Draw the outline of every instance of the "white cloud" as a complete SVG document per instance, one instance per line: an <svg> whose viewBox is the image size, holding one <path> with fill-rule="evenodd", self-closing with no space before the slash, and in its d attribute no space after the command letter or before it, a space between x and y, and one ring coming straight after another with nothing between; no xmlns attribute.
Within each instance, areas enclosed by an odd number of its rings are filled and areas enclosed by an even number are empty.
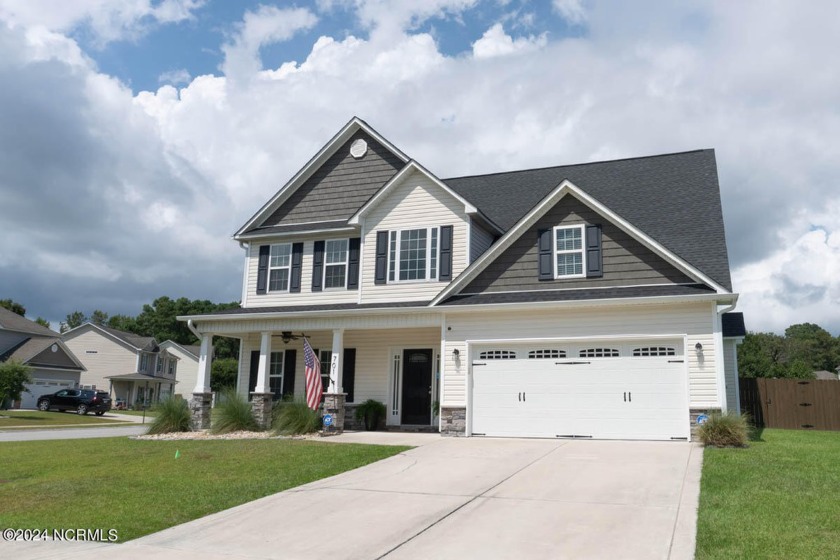
<svg viewBox="0 0 840 560"><path fill-rule="evenodd" d="M192 80L192 78L188 70L181 68L183 69L170 70L159 75L158 80L159 83L166 83L174 85L187 84Z"/></svg>
<svg viewBox="0 0 840 560"><path fill-rule="evenodd" d="M583 0L552 0L553 7L568 23L576 25L585 24L588 18L587 13Z"/></svg>
<svg viewBox="0 0 840 560"><path fill-rule="evenodd" d="M317 22L317 17L306 8L294 8L280 9L273 6L260 5L256 11L246 11L242 22L237 25L237 31L231 41L222 47L225 57L222 69L226 76L235 81L243 81L253 77L263 68L258 54L261 47L291 39L297 32L312 28Z"/></svg>
<svg viewBox="0 0 840 560"><path fill-rule="evenodd" d="M483 36L472 44L474 58L489 58L517 53L528 52L545 46L547 43L546 35L544 34L537 37L531 36L526 38L522 37L515 40L510 36L506 34L501 23L496 23L485 32Z"/></svg>

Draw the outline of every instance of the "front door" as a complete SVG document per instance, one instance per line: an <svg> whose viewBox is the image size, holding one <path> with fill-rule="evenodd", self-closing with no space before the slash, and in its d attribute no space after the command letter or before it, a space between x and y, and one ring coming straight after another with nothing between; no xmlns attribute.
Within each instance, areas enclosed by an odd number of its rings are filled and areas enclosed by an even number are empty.
<svg viewBox="0 0 840 560"><path fill-rule="evenodd" d="M403 380L402 411L401 424L422 425L431 425L431 409L432 361L433 353L431 349L408 349L403 351Z"/></svg>

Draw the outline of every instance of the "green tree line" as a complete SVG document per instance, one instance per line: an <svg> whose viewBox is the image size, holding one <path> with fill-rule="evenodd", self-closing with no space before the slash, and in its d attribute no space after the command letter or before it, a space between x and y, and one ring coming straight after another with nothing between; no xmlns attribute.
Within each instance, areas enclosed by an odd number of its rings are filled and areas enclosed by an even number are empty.
<svg viewBox="0 0 840 560"><path fill-rule="evenodd" d="M738 368L740 377L814 378L814 372L822 370L837 373L836 369L840 364L840 337L834 337L827 331L818 325L810 323L790 325L782 336L774 333L762 332L748 333L743 342L738 348Z"/></svg>

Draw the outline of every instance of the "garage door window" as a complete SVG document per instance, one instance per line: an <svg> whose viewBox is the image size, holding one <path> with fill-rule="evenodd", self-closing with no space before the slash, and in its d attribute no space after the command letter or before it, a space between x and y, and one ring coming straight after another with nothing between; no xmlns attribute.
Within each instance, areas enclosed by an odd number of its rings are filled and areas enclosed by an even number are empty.
<svg viewBox="0 0 840 560"><path fill-rule="evenodd" d="M591 348L580 350L579 357L584 358L602 358L619 357L619 352L617 349L609 348Z"/></svg>
<svg viewBox="0 0 840 560"><path fill-rule="evenodd" d="M491 350L479 353L479 359L493 360L496 359L516 359L516 352L508 350Z"/></svg>
<svg viewBox="0 0 840 560"><path fill-rule="evenodd" d="M633 350L633 357L646 357L669 356L675 356L676 354L675 348L671 347L641 347Z"/></svg>
<svg viewBox="0 0 840 560"><path fill-rule="evenodd" d="M566 352L561 350L553 349L541 349L539 350L533 350L529 351L528 356L529 359L535 359L566 358Z"/></svg>

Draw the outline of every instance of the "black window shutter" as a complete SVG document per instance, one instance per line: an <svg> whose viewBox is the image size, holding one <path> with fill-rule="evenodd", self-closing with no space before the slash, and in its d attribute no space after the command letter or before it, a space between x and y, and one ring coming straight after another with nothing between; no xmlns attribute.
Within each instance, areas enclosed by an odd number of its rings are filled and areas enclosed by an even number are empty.
<svg viewBox="0 0 840 560"><path fill-rule="evenodd" d="M357 290L359 281L360 238L351 238L349 241L348 268L347 273L347 290Z"/></svg>
<svg viewBox="0 0 840 560"><path fill-rule="evenodd" d="M538 279L541 281L554 279L554 274L552 268L553 257L552 252L552 241L551 237L552 233L552 229L542 229L538 231Z"/></svg>
<svg viewBox="0 0 840 560"><path fill-rule="evenodd" d="M250 394L255 391L258 375L259 365L260 351L254 349L251 353L249 376L249 394L248 398L250 399Z"/></svg>
<svg viewBox="0 0 840 560"><path fill-rule="evenodd" d="M284 397L288 395L292 396L294 395L295 381L296 349L286 349L284 354L283 379L283 395Z"/></svg>
<svg viewBox="0 0 840 560"><path fill-rule="evenodd" d="M388 244L389 231L378 231L376 239L375 270L375 284L379 285L387 283Z"/></svg>
<svg viewBox="0 0 840 560"><path fill-rule="evenodd" d="M586 274L587 278L603 277L602 238L601 225L590 225L586 227L586 251L587 269Z"/></svg>
<svg viewBox="0 0 840 560"><path fill-rule="evenodd" d="M314 242L313 268L312 285L312 292L318 292L322 291L323 266L325 243L323 240Z"/></svg>
<svg viewBox="0 0 840 560"><path fill-rule="evenodd" d="M452 278L452 256L453 234L453 226L440 226L440 240L439 263L439 272L438 277L439 281L450 281Z"/></svg>
<svg viewBox="0 0 840 560"><path fill-rule="evenodd" d="M301 274L303 250L304 243L294 243L292 246L291 271L290 284L290 293L299 293L301 290Z"/></svg>
<svg viewBox="0 0 840 560"><path fill-rule="evenodd" d="M259 248L258 270L256 294L265 294L267 286L270 249L270 245L261 245Z"/></svg>
<svg viewBox="0 0 840 560"><path fill-rule="evenodd" d="M356 355L356 349L352 348L345 348L343 356L344 358L342 369L343 383L343 390L347 395L346 402L354 402L355 367Z"/></svg>

